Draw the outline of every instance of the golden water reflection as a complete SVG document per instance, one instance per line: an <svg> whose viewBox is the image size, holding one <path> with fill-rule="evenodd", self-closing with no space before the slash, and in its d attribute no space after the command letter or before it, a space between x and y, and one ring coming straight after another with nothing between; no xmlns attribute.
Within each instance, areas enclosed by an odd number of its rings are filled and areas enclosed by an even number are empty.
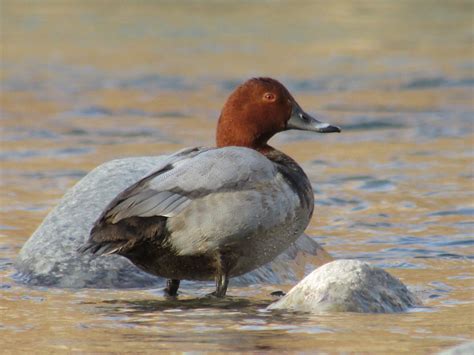
<svg viewBox="0 0 474 355"><path fill-rule="evenodd" d="M1 349L16 352L66 352L248 351L280 350L338 352L403 352L428 353L472 339L474 330L472 243L473 209L472 51L471 47L472 3L468 1L433 2L421 1L367 1L251 3L180 3L84 1L38 2L2 1L1 136L0 326L2 330ZM239 82L253 75L272 75L288 85L301 105L311 112L318 112L343 128L341 135L314 136L299 132L282 133L271 142L301 163L315 185L316 213L307 231L336 257L365 259L392 272L420 295L426 307L395 315L328 314L314 315L264 312L274 289L288 290L292 285L241 287L230 288L230 298L216 303L199 297L206 292L185 287L178 301L166 301L159 290L68 290L26 287L12 281L12 263L21 246L68 188L99 163L119 157L165 154L189 145L213 145L215 120L228 93Z"/></svg>

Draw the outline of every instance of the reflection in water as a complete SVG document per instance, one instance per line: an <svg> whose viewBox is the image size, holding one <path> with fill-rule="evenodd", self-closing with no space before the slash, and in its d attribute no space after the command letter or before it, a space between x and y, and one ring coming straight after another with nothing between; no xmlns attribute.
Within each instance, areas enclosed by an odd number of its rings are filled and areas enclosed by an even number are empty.
<svg viewBox="0 0 474 355"><path fill-rule="evenodd" d="M471 46L472 2L380 1L358 1L278 3L187 3L122 2L113 6L102 1L40 2L2 1L1 144L0 326L4 332L0 348L16 352L53 351L113 352L180 351L255 351L264 350L390 352L395 351L432 352L472 338L473 288L473 252L472 88L474 84ZM99 163L119 157L163 154L190 145L212 145L216 118L228 93L243 80L256 75L269 75L281 79L302 105L343 127L343 134L319 137L299 131L280 134L271 142L301 163L311 179L316 199L316 213L307 231L337 257L364 259L389 270L418 293L427 306L405 314L391 315L333 314L311 315L265 311L273 291L288 291L291 285L234 287L228 300L200 298L209 290L184 287L178 300L164 299L160 290L67 290L20 286L11 279L13 259L28 237L68 188Z"/></svg>
<svg viewBox="0 0 474 355"><path fill-rule="evenodd" d="M224 299L219 299L212 297L205 297L184 299L180 298L167 298L156 300L146 300L142 299L132 300L116 300L104 301L104 306L97 305L105 314L124 313L131 316L138 316L145 313L166 311L169 312L182 312L194 310L207 310L219 314L220 310L240 312L249 315L253 315L260 309L264 309L271 301L256 303L248 299L231 296Z"/></svg>

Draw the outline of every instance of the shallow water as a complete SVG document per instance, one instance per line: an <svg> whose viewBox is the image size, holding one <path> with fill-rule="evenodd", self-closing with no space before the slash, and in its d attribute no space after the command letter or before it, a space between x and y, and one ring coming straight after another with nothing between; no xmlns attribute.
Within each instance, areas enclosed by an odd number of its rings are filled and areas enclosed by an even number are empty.
<svg viewBox="0 0 474 355"><path fill-rule="evenodd" d="M1 140L0 329L0 349L18 352L85 351L131 352L167 350L260 351L271 350L389 352L433 352L474 338L473 211L473 121L472 2L386 1L362 1L267 3L171 3L86 1L32 3L8 0L1 3L2 58L0 115L2 124ZM165 301L160 290L70 290L26 287L13 281L12 261L26 240L67 189L99 163L118 157L164 154L186 146L212 144L216 119L224 100L235 85L253 75L270 75L283 81L306 110L319 113L343 128L343 133L325 136L298 132L282 133L271 142L300 162L314 183L317 211L307 231L335 257L363 259L388 270L420 295L426 307L402 314L388 315L332 314L316 315L267 312L263 308L273 300L269 293L292 285L231 288L229 298L219 301L198 298L208 290L184 289L178 301Z"/></svg>

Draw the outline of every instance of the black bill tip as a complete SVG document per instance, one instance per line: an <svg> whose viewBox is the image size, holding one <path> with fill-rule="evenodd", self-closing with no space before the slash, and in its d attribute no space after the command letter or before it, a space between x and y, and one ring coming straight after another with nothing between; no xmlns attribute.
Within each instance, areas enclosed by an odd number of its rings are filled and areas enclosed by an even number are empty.
<svg viewBox="0 0 474 355"><path fill-rule="evenodd" d="M340 127L335 126L331 125L323 126L322 124L318 129L319 132L322 133L340 133L341 131Z"/></svg>

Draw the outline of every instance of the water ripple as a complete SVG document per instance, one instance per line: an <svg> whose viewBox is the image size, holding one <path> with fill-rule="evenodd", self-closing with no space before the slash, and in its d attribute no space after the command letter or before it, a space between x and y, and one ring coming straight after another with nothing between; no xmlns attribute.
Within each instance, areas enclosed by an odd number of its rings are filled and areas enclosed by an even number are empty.
<svg viewBox="0 0 474 355"><path fill-rule="evenodd" d="M427 214L429 215L427 216L450 216L454 215L463 216L470 216L470 217L474 216L474 208L458 208L460 209L453 210L449 210L439 211Z"/></svg>
<svg viewBox="0 0 474 355"><path fill-rule="evenodd" d="M49 157L66 158L74 156L83 155L88 154L95 151L95 149L91 147L68 147L68 148L36 150L5 151L0 152L0 160L9 160L26 159L40 157Z"/></svg>
<svg viewBox="0 0 474 355"><path fill-rule="evenodd" d="M445 77L440 76L436 77L428 77L416 78L405 84L401 84L401 89L428 89L444 87L474 86L474 78L451 79Z"/></svg>

